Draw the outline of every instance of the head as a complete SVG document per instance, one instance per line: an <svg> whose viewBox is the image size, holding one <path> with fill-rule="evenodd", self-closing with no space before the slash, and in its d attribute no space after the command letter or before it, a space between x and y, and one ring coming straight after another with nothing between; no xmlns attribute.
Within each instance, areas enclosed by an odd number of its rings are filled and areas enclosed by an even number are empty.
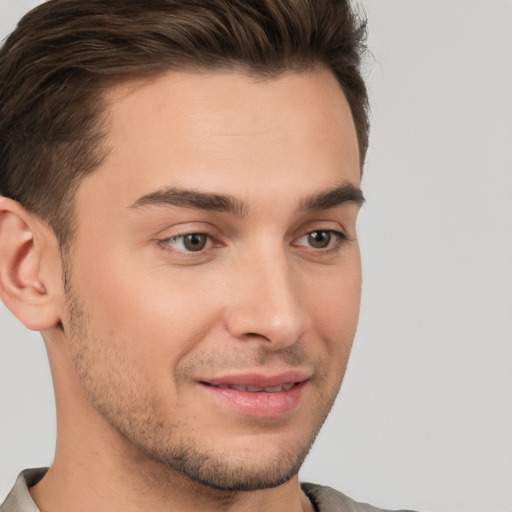
<svg viewBox="0 0 512 512"><path fill-rule="evenodd" d="M354 224L362 200L359 183L368 141L367 96L360 70L364 28L346 2L330 0L214 1L51 0L26 15L0 51L0 193L4 196L0 227L0 254L3 258L2 298L29 327L44 331L62 414L85 426L125 459L136 458L143 466L164 468L212 488L247 490L280 485L296 474L341 385L356 326L360 291L360 263ZM34 305L44 305L44 314L34 313ZM30 287L30 300L18 290Z"/></svg>

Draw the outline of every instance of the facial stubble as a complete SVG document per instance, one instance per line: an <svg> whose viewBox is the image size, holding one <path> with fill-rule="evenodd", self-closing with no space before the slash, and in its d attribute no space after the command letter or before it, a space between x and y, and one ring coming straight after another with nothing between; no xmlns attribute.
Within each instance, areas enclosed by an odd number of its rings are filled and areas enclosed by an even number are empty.
<svg viewBox="0 0 512 512"><path fill-rule="evenodd" d="M155 408L151 388L133 385L142 379L129 371L134 369L128 357L107 340L94 331L94 321L68 281L66 293L68 317L65 331L71 356L82 392L94 410L104 418L121 436L127 449L127 456L140 467L159 467L163 469L162 475L175 473L207 488L225 491L250 491L276 487L284 483L297 474L332 406L339 391L345 368L340 372L339 381L330 389L319 385L317 389L328 389L327 396L318 397L316 409L310 412L314 419L309 432L303 436L301 441L282 449L277 457L260 456L260 460L250 459L245 451L222 453L214 450L215 442L209 438L210 447L201 445L193 426L180 424L180 418L163 418ZM283 360L290 363L306 357L299 344L281 355ZM206 358L186 362L182 373L193 367L208 368L212 361ZM314 361L318 369L315 376L319 381L327 379L327 375L320 361ZM260 434L255 442L265 444L265 434ZM261 352L258 358L260 363L266 358ZM241 367L240 360L231 364ZM100 369L98 361L103 363Z"/></svg>

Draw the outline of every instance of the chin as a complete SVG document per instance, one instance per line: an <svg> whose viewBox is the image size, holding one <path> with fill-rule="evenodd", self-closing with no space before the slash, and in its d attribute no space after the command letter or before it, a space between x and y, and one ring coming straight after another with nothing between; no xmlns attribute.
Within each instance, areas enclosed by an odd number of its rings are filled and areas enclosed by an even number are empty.
<svg viewBox="0 0 512 512"><path fill-rule="evenodd" d="M253 491L278 487L293 478L298 472L312 444L312 440L294 449L282 450L268 450L266 454L264 449L253 450L238 450L234 447L221 451L201 449L191 444L183 443L178 446L166 447L152 446L150 450L145 450L152 460L166 467L172 473L181 475L193 482L209 488L224 491ZM263 435L255 441L259 447L264 448L265 439Z"/></svg>
<svg viewBox="0 0 512 512"><path fill-rule="evenodd" d="M259 460L258 462L241 457L237 457L233 461L233 456L216 458L210 457L201 457L199 461L197 457L182 459L179 467L171 467L192 480L209 488L225 491L253 491L278 487L288 481L298 473L306 454L292 457L281 454L268 461Z"/></svg>

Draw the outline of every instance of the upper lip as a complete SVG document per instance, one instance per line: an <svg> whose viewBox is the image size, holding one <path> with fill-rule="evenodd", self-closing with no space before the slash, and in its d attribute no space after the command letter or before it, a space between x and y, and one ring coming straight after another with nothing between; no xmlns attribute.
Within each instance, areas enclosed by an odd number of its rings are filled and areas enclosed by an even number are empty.
<svg viewBox="0 0 512 512"><path fill-rule="evenodd" d="M215 386L251 386L265 388L275 387L290 383L299 383L308 380L312 374L311 372L296 370L289 370L280 373L272 374L268 374L257 372L251 372L231 374L210 378L200 379L200 382Z"/></svg>

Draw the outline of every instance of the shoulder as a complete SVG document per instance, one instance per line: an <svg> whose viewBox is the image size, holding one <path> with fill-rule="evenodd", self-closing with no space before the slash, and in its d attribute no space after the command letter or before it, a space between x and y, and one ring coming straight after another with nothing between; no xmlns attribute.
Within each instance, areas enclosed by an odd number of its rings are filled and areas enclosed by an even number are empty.
<svg viewBox="0 0 512 512"><path fill-rule="evenodd" d="M365 503L356 502L344 494L330 487L307 483L301 483L302 490L303 490L315 506L318 512L391 512L386 510L375 507ZM409 512L404 510L399 512Z"/></svg>

